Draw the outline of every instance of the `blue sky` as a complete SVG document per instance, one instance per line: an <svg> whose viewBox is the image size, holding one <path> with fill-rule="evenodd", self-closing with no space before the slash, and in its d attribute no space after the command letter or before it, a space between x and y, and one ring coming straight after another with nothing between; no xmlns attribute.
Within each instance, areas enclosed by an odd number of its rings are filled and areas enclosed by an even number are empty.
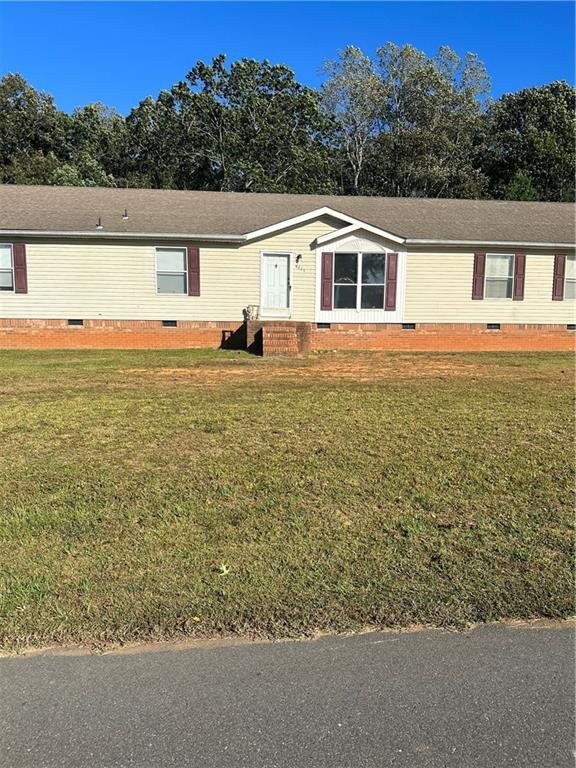
<svg viewBox="0 0 576 768"><path fill-rule="evenodd" d="M472 50L484 61L492 78L493 96L561 78L574 83L574 5L569 2L351 2L231 2L23 3L0 2L0 73L19 72L35 87L53 93L59 108L66 110L99 100L125 113L148 94L154 95L181 79L198 59L208 61L221 51L231 58L251 57L289 65L302 83L316 86L321 82L320 69L322 62L350 43L370 53L389 39L397 44L409 43L432 55L441 44L448 44L461 55Z"/></svg>

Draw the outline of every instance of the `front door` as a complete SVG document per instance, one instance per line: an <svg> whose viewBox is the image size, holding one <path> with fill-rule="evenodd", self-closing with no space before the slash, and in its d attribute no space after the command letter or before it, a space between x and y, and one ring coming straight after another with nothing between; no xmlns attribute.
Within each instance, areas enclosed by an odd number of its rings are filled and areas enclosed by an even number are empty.
<svg viewBox="0 0 576 768"><path fill-rule="evenodd" d="M290 313L290 254L280 254L264 253L262 257L261 312L262 316L273 317L288 317Z"/></svg>

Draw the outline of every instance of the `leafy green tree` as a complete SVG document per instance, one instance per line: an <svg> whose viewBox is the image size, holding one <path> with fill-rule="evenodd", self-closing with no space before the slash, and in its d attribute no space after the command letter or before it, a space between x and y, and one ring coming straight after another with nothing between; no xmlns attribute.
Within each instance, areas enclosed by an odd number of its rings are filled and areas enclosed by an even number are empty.
<svg viewBox="0 0 576 768"><path fill-rule="evenodd" d="M504 189L503 197L507 200L526 201L533 201L538 199L538 193L529 175L523 171L518 171Z"/></svg>
<svg viewBox="0 0 576 768"><path fill-rule="evenodd" d="M125 166L130 185L142 187L163 188L178 188L178 170L181 162L179 156L182 149L180 143L179 120L172 95L163 90L155 100L150 96L140 102L138 106L132 110L126 120L126 147ZM191 183L190 188L195 188Z"/></svg>
<svg viewBox="0 0 576 768"><path fill-rule="evenodd" d="M327 77L322 87L322 106L326 113L332 117L338 128L337 134L340 145L340 152L348 167L350 179L350 191L354 194L359 194L361 190L361 179L371 146L377 135L383 97L382 84L376 73L373 62L357 47L349 46L339 53L338 59L325 62L323 70Z"/></svg>
<svg viewBox="0 0 576 768"><path fill-rule="evenodd" d="M73 162L59 164L52 172L49 183L56 185L81 186L96 186L101 187L112 186L116 186L116 180L111 174L107 174L96 159L87 154L77 154Z"/></svg>
<svg viewBox="0 0 576 768"><path fill-rule="evenodd" d="M369 163L370 193L398 196L457 197L477 197L482 195L486 181L476 161L476 149L482 126L482 111L489 88L489 80L483 65L472 53L463 60L448 47L442 47L432 59L409 45L401 47L388 43L377 51L377 70L382 84L379 114L380 131L372 145Z"/></svg>
<svg viewBox="0 0 576 768"><path fill-rule="evenodd" d="M122 181L127 171L127 131L125 118L116 111L99 102L75 110L69 121L67 139L71 164L77 169L79 179L90 185L108 185Z"/></svg>
<svg viewBox="0 0 576 768"><path fill-rule="evenodd" d="M327 78L319 91L300 85L289 67L244 58L227 66L224 54L207 64L199 60L183 81L154 97L144 98L126 118L102 104L89 104L69 114L59 111L50 95L37 91L18 74L7 74L0 82L0 183L54 184L312 193L343 193L402 196L491 197L524 200L574 200L576 126L575 122L576 90L563 81L506 95L488 105L489 80L482 63L471 53L462 60L447 46L431 58L411 46L386 43L372 59L351 45L323 67Z"/></svg>
<svg viewBox="0 0 576 768"><path fill-rule="evenodd" d="M18 74L7 74L0 82L0 181L7 183L50 183L51 175L58 166L66 151L64 115L56 109L52 97L33 88Z"/></svg>
<svg viewBox="0 0 576 768"><path fill-rule="evenodd" d="M297 83L288 67L243 58L227 68L224 55L219 55L208 65L199 61L188 74L186 80L173 87L172 93L181 125L181 148L189 166L202 174L212 188L239 191L314 192L332 191L334 187L331 177L329 137L332 126L321 112L318 93Z"/></svg>
<svg viewBox="0 0 576 768"><path fill-rule="evenodd" d="M576 124L575 120L576 90L565 82L558 81L542 86L530 88L504 95L490 106L486 119L486 141L482 151L483 168L490 181L490 193L495 197L506 197L518 173L529 176L537 192L538 199L554 201L573 200L574 196Z"/></svg>
<svg viewBox="0 0 576 768"><path fill-rule="evenodd" d="M6 183L110 186L119 167L122 150L120 145L125 129L124 118L101 105L88 105L71 116L59 111L55 106L52 97L36 90L19 75L8 75L0 81L0 179Z"/></svg>

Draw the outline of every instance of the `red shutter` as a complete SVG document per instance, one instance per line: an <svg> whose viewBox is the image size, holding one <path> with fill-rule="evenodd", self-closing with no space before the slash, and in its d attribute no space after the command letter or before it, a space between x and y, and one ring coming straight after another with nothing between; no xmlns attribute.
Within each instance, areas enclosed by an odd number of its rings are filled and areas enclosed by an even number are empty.
<svg viewBox="0 0 576 768"><path fill-rule="evenodd" d="M473 300L482 300L484 297L484 281L485 275L486 253L474 253L474 260L473 276L472 297Z"/></svg>
<svg viewBox="0 0 576 768"><path fill-rule="evenodd" d="M557 301L562 301L564 297L565 270L566 258L564 254L556 254L554 258L553 288L552 293L552 300Z"/></svg>
<svg viewBox="0 0 576 768"><path fill-rule="evenodd" d="M188 295L193 296L200 296L200 267L199 250L198 246L187 246L187 253L188 277Z"/></svg>
<svg viewBox="0 0 576 768"><path fill-rule="evenodd" d="M13 256L14 278L14 289L15 293L28 293L27 282L26 244L16 243L12 247Z"/></svg>
<svg viewBox="0 0 576 768"><path fill-rule="evenodd" d="M524 295L525 269L526 254L522 253L515 254L513 289L513 300L524 300Z"/></svg>
<svg viewBox="0 0 576 768"><path fill-rule="evenodd" d="M398 253L388 253L386 259L386 279L385 302L385 311L395 311L396 307L397 277L397 271Z"/></svg>
<svg viewBox="0 0 576 768"><path fill-rule="evenodd" d="M321 310L326 311L332 310L333 275L333 252L322 252L321 273Z"/></svg>

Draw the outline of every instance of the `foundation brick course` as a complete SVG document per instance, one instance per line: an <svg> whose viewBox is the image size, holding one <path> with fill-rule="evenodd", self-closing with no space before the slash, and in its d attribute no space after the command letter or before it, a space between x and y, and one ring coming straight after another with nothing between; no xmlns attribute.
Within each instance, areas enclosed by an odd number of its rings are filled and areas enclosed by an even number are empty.
<svg viewBox="0 0 576 768"><path fill-rule="evenodd" d="M311 348L317 350L342 349L370 349L408 351L440 351L444 352L471 351L571 351L575 348L576 334L564 325L518 324L501 324L500 330L488 330L485 324L458 323L444 324L421 323L413 330L403 329L400 324L388 324L384 326L361 324L350 326L343 324L332 324L331 329L314 329L311 338Z"/></svg>
<svg viewBox="0 0 576 768"><path fill-rule="evenodd" d="M103 349L196 348L243 347L245 343L234 334L242 334L243 326L237 322L210 322L178 321L177 327L164 327L159 320L84 320L83 326L69 326L67 320L0 319L0 349Z"/></svg>
<svg viewBox="0 0 576 768"><path fill-rule="evenodd" d="M502 324L500 330L488 330L484 323L417 323L414 330L403 329L400 324L354 324L332 323L329 329L318 328L316 324L285 321L212 322L178 321L177 327L162 327L162 320L84 320L84 326L70 326L64 319L0 319L0 349L84 349L247 348L261 354L293 354L319 350L353 349L403 351L571 351L575 348L576 334L564 325L540 324Z"/></svg>

